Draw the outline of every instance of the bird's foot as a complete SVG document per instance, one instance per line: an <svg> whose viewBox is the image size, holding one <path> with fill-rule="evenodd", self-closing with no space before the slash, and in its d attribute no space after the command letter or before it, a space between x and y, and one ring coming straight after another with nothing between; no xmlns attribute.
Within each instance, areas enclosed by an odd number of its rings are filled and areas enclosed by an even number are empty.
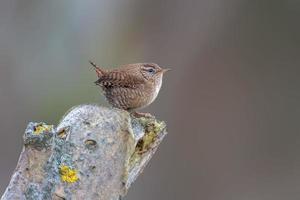
<svg viewBox="0 0 300 200"><path fill-rule="evenodd" d="M140 117L149 118L156 118L154 116L149 113L136 112L132 112L131 115L136 118L142 118Z"/></svg>

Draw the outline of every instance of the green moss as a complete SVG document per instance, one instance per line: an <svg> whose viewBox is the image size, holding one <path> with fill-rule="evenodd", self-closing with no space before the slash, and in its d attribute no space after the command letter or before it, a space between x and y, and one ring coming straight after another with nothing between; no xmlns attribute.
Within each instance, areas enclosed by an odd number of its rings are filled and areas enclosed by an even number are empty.
<svg viewBox="0 0 300 200"><path fill-rule="evenodd" d="M142 126L144 130L144 135L137 143L134 151L129 161L129 169L130 169L138 163L141 159L144 153L145 153L151 150L155 144L156 140L157 140L159 135L166 127L165 123L161 121L158 121L154 119L150 118L139 118L138 121Z"/></svg>

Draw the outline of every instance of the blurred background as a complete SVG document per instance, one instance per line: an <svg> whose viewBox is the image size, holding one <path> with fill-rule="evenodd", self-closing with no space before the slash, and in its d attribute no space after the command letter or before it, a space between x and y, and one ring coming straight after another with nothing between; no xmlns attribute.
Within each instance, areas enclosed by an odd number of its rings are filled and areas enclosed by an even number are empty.
<svg viewBox="0 0 300 200"><path fill-rule="evenodd" d="M4 192L16 165L22 146L22 136L28 122L33 121L42 121L52 124L57 124L63 114L71 107L80 104L97 102L108 106L95 84L96 76L87 60L92 60L103 67L113 67L123 64L139 62L154 62L173 69L170 73L166 74L162 89L157 100L144 111L153 113L158 118L167 121L169 134L148 166L131 188L125 200L185 200L300 200L300 91L300 25L300 1L294 0L226 0L200 0L196 1L166 0L84 0L26 0L0 0L0 7L0 194Z"/></svg>

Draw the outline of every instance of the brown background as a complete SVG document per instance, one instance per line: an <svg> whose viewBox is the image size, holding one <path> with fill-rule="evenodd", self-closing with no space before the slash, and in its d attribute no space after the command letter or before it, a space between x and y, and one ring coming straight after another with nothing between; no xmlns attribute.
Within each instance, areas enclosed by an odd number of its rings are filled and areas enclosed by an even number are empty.
<svg viewBox="0 0 300 200"><path fill-rule="evenodd" d="M157 100L146 110L167 122L169 133L159 150L144 172L135 183L125 200L184 200L300 200L300 104L299 80L300 70L300 1L292 0L279 1L275 0L201 0L197 1L163 0L51 0L0 0L0 7L0 193L4 191L16 164L22 145L22 135L26 126L29 121L43 121L56 124L65 111L77 104L96 102L107 105L93 82L97 78L87 62L90 58L100 65L108 67L137 62L154 62L174 69L165 78L162 90Z"/></svg>

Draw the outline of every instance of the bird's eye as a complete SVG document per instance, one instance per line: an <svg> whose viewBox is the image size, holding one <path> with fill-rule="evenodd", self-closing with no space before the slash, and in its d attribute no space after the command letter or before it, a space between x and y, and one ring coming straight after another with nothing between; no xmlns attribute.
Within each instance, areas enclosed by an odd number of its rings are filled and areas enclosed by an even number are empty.
<svg viewBox="0 0 300 200"><path fill-rule="evenodd" d="M150 73L155 73L155 70L153 68L149 68L147 71Z"/></svg>

